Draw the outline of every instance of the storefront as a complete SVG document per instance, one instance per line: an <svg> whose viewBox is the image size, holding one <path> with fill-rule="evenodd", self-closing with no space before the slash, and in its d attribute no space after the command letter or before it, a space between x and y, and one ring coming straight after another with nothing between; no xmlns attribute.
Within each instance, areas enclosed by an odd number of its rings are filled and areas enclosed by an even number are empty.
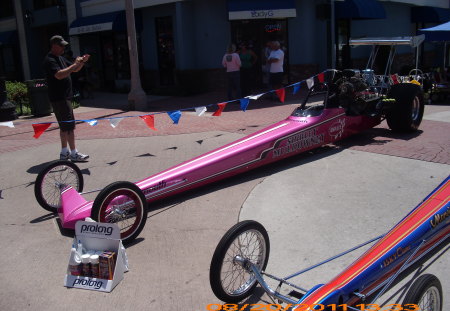
<svg viewBox="0 0 450 311"><path fill-rule="evenodd" d="M264 66L267 50L267 43L271 41L279 41L281 45L281 49L285 52L284 67L285 76L287 82L289 75L289 47L288 18L294 18L298 15L294 0L273 1L269 0L261 1L246 1L228 0L227 2L229 19L231 28L231 39L238 47L244 44L256 54L257 60L253 70L257 85L261 87L263 80L262 67Z"/></svg>
<svg viewBox="0 0 450 311"><path fill-rule="evenodd" d="M84 73L86 79L97 88L104 89L110 91L128 91L130 87L130 68L128 48L128 43L126 27L126 19L124 11L114 12L80 18L71 23L69 31L69 35L79 37L80 50L81 54L91 54L91 59ZM136 32L139 46L140 39L139 35L142 29L142 24L140 14L136 13Z"/></svg>
<svg viewBox="0 0 450 311"><path fill-rule="evenodd" d="M352 36L352 20L367 20L386 19L386 14L385 9L381 3L375 0L347 0L345 1L335 2L336 35L337 33L336 44L336 68L349 68L353 67L351 59L351 50L349 44L350 37Z"/></svg>

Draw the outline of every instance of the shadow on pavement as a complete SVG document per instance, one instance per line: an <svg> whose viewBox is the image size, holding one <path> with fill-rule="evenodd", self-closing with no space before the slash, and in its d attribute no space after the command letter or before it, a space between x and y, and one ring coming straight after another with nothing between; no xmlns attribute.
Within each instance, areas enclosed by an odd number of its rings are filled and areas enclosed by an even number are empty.
<svg viewBox="0 0 450 311"><path fill-rule="evenodd" d="M57 214L55 213L51 213L35 218L29 222L33 224L43 222L57 217Z"/></svg>

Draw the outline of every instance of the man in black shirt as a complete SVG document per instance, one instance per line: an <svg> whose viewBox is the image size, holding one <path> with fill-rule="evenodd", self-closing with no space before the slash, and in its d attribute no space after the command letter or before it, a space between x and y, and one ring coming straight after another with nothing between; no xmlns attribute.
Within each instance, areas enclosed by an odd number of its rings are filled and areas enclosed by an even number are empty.
<svg viewBox="0 0 450 311"><path fill-rule="evenodd" d="M50 39L50 50L44 60L44 66L48 87L48 96L54 112L59 124L60 130L61 148L60 159L65 160L69 159L73 161L86 161L90 156L78 152L75 146L75 136L74 132L75 126L74 117L71 100L73 95L72 88L71 73L80 71L91 56L88 55L78 56L72 64L66 58L62 57L68 42L64 40L62 36L56 35ZM67 147L70 146L70 152Z"/></svg>

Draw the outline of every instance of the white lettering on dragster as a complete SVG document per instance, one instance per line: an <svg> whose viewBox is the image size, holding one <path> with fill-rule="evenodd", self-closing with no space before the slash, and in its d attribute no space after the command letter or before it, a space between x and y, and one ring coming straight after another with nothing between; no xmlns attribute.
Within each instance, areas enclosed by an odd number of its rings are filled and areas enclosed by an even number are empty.
<svg viewBox="0 0 450 311"><path fill-rule="evenodd" d="M290 137L286 141L286 145L273 150L273 158L281 157L282 155L291 153L301 149L303 149L322 144L324 141L324 133L317 134L317 129L310 129L312 130L305 131Z"/></svg>
<svg viewBox="0 0 450 311"><path fill-rule="evenodd" d="M344 131L345 123L346 120L344 119L339 119L331 125L328 131L330 136L333 138L331 139L337 139L341 137Z"/></svg>

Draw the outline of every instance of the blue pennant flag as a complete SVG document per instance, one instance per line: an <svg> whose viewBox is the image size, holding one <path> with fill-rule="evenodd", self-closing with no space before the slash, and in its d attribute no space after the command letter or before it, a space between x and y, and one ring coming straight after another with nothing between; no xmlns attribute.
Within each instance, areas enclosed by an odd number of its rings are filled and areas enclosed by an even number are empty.
<svg viewBox="0 0 450 311"><path fill-rule="evenodd" d="M178 124L179 120L181 116L181 111L178 110L176 111L167 112L170 118L173 120L174 124Z"/></svg>
<svg viewBox="0 0 450 311"><path fill-rule="evenodd" d="M245 112L249 104L250 100L249 98L243 98L241 99L240 100L240 106L241 110L243 110Z"/></svg>
<svg viewBox="0 0 450 311"><path fill-rule="evenodd" d="M92 126L94 126L98 124L98 120L94 119L89 119L91 120L82 120Z"/></svg>
<svg viewBox="0 0 450 311"><path fill-rule="evenodd" d="M294 83L293 94L297 94L300 89L300 82L299 82L295 84Z"/></svg>

